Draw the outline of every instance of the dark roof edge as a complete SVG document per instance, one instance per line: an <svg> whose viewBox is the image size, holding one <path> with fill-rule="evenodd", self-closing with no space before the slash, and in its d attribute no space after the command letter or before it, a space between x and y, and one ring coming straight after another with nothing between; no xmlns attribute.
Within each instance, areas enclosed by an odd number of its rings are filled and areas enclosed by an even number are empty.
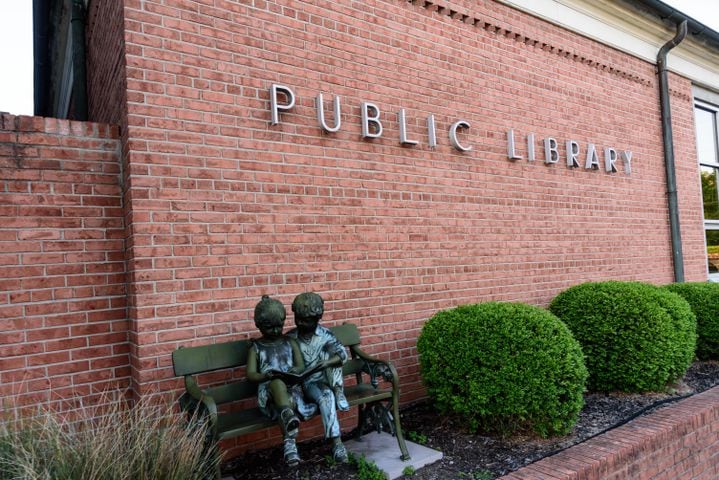
<svg viewBox="0 0 719 480"><path fill-rule="evenodd" d="M48 108L49 72L49 56L48 35L49 27L48 23L50 2L47 0L33 0L33 53L34 59L33 66L34 70L33 74L34 90L34 115L46 116L49 112Z"/></svg>
<svg viewBox="0 0 719 480"><path fill-rule="evenodd" d="M666 23L674 27L683 21L687 19L688 27L688 32L694 39L704 43L719 51L719 32L716 31L673 7L659 0L633 0L628 3L632 5L642 4L652 13L658 16Z"/></svg>

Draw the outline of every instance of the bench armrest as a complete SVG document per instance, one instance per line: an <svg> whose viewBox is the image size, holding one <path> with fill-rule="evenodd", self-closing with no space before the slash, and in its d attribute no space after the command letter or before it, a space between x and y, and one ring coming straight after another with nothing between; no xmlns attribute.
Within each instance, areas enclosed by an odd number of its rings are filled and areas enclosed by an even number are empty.
<svg viewBox="0 0 719 480"><path fill-rule="evenodd" d="M356 357L364 361L363 371L369 375L371 384L376 388L379 382L378 377L382 377L386 381L391 382L395 390L399 388L399 377L395 368L390 362L371 356L356 346L351 347L351 348Z"/></svg>
<svg viewBox="0 0 719 480"><path fill-rule="evenodd" d="M215 400L199 387L194 378L190 375L184 376L186 392L180 398L180 405L183 410L190 412L199 416L207 416L213 437L216 438L217 434L217 419L218 415L217 406Z"/></svg>

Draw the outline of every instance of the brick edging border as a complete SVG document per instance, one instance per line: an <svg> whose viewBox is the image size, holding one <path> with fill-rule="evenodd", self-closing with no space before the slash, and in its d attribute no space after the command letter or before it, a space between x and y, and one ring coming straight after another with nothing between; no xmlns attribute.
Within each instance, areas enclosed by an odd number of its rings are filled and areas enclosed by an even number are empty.
<svg viewBox="0 0 719 480"><path fill-rule="evenodd" d="M661 408L653 413L638 418L626 424L522 468L500 478L504 480L527 480L531 479L554 480L582 479L586 480L651 479L719 479L719 385L704 392Z"/></svg>

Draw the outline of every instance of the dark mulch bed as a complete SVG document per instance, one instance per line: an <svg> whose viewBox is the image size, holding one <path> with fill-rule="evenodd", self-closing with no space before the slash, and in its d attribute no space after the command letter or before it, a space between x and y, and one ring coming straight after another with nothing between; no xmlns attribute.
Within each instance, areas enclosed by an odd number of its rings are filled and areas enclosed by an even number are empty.
<svg viewBox="0 0 719 480"><path fill-rule="evenodd" d="M487 480L501 476L621 424L639 415L646 414L661 405L707 389L719 384L719 362L697 362L691 366L683 380L665 393L637 394L588 394L578 422L571 435L550 439L522 436L504 438L468 432L460 418L438 414L427 401L409 406L402 410L402 424L407 435L416 441L426 441L425 445L443 452L444 457L441 461L418 470L410 478L417 480L478 479ZM327 460L330 447L322 440L299 443L298 447L303 461L297 468L284 467L281 447L253 452L228 462L223 470L238 480L283 479L312 480L358 479L357 470L353 465L330 465Z"/></svg>

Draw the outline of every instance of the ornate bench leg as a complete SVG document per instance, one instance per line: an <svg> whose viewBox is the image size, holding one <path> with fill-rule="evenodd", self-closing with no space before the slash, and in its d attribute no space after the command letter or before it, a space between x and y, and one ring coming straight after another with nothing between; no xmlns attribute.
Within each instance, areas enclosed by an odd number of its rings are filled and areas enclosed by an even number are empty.
<svg viewBox="0 0 719 480"><path fill-rule="evenodd" d="M204 432L202 445L203 453L203 457L212 457L216 458L216 466L213 472L206 472L202 480L221 480L221 462L219 457L220 451L215 437L211 427L206 421L207 417L206 412L202 410L202 405L185 392L178 400L181 410L187 413L187 428L194 430L202 428Z"/></svg>
<svg viewBox="0 0 719 480"><path fill-rule="evenodd" d="M208 427L203 443L203 457L212 458L215 463L215 468L213 473L208 471L203 480L220 480L222 476L221 473L221 456L218 441L211 432Z"/></svg>
<svg viewBox="0 0 719 480"><path fill-rule="evenodd" d="M198 429L202 428L204 430L202 442L201 446L202 450L202 458L211 459L215 462L215 467L211 470L206 470L201 480L221 480L221 455L217 439L214 436L210 428L206 425L194 419L191 423L188 424L188 428L193 429Z"/></svg>
<svg viewBox="0 0 719 480"><path fill-rule="evenodd" d="M398 443L401 453L401 460L405 461L411 458L408 451L404 437L402 428L400 422L399 406L399 402L398 393L395 391L393 394L393 405L392 407L394 419L395 433L397 437Z"/></svg>
<svg viewBox="0 0 719 480"><path fill-rule="evenodd" d="M396 393L391 400L379 401L359 406L358 421L358 426L355 438L359 440L365 432L374 430L378 432L385 431L396 437L401 454L400 459L405 460L410 459L400 422L399 408Z"/></svg>
<svg viewBox="0 0 719 480"><path fill-rule="evenodd" d="M367 420L366 413L366 408L367 408L366 404L360 404L358 407L358 422L355 437L356 441L362 441L361 437L364 433L365 427Z"/></svg>

